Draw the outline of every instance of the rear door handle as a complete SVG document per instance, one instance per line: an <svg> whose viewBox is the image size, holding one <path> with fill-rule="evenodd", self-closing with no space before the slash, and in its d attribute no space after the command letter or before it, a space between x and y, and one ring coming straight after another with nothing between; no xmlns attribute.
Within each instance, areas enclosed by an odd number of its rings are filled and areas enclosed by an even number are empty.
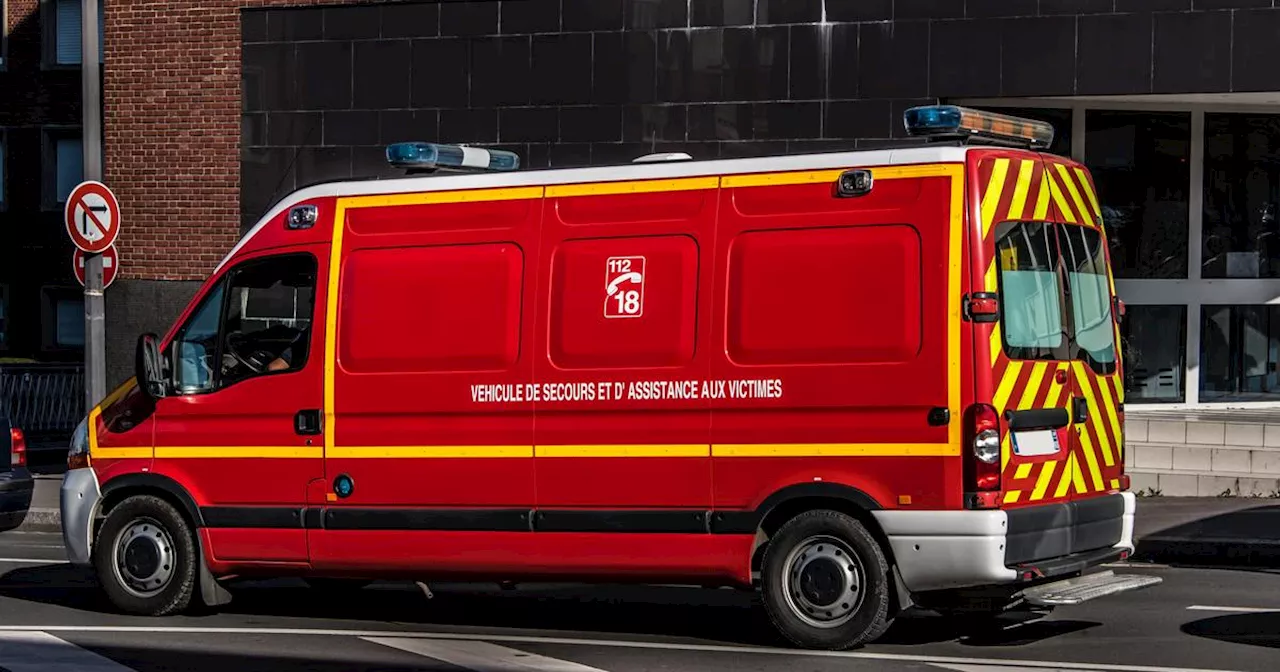
<svg viewBox="0 0 1280 672"><path fill-rule="evenodd" d="M1086 422L1088 419L1089 411L1087 401L1084 397L1076 397L1072 399L1073 413L1073 422L1078 424Z"/></svg>
<svg viewBox="0 0 1280 672"><path fill-rule="evenodd" d="M317 409L305 409L297 412L294 419L294 424L295 432L300 435L316 435L321 433L321 411Z"/></svg>

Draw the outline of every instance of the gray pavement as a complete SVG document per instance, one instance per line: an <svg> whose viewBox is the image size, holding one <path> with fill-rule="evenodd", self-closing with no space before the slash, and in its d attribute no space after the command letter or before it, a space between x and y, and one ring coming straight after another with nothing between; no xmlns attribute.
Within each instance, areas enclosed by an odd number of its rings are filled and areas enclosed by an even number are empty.
<svg viewBox="0 0 1280 672"><path fill-rule="evenodd" d="M857 651L830 655L784 648L747 592L669 587L530 587L510 592L487 586L437 585L430 601L411 585L383 584L338 599L287 580L238 586L233 603L212 614L158 619L123 617L110 612L90 575L66 565L57 534L12 532L0 535L0 669L16 672L120 672L246 670L344 672L421 670L497 672L785 671L844 672L1010 672L1049 671L1180 672L1186 670L1270 672L1280 668L1280 572L1122 565L1114 571L1159 574L1165 581L1154 588L1059 609L1045 619L1009 623L1002 629L971 630L969 624L921 612L902 617L881 642Z"/></svg>

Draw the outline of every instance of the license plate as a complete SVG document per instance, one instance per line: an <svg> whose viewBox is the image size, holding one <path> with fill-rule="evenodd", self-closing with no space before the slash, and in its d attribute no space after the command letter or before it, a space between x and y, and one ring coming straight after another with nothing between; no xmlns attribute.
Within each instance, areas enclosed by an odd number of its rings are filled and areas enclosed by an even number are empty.
<svg viewBox="0 0 1280 672"><path fill-rule="evenodd" d="M1022 456L1039 456L1057 454L1060 450L1057 431L1051 430L1040 430L1025 432L1013 432L1011 439L1012 447L1015 455Z"/></svg>

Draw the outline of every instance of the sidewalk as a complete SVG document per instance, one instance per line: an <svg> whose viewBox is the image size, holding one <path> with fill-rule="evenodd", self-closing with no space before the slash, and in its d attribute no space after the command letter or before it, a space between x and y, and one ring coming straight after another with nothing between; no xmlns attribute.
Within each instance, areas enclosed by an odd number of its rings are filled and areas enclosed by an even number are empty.
<svg viewBox="0 0 1280 672"><path fill-rule="evenodd" d="M1244 498L1145 497L1138 499L1135 535L1139 543L1132 561L1168 564L1224 564L1280 568L1280 499ZM60 474L38 475L31 510L20 530L55 532L60 531L58 492L61 480Z"/></svg>

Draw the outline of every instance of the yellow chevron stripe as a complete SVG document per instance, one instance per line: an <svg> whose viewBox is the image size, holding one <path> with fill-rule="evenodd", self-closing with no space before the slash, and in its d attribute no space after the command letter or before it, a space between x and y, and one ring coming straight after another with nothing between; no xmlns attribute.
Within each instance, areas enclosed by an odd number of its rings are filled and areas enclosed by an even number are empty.
<svg viewBox="0 0 1280 672"><path fill-rule="evenodd" d="M991 292L998 292L998 285L997 268L994 259L989 265L986 273L985 282L985 290Z"/></svg>
<svg viewBox="0 0 1280 672"><path fill-rule="evenodd" d="M1099 388L1110 426L1113 431L1112 435L1117 445L1112 445L1117 453L1123 444L1123 428L1120 424L1116 406L1112 399L1114 388L1109 382L1109 377L1099 378ZM1107 466L1114 466L1115 461L1108 461ZM1104 454L1104 458L1110 456Z"/></svg>
<svg viewBox="0 0 1280 672"><path fill-rule="evenodd" d="M987 187L983 195L981 206L981 212L983 228L982 233L984 240L990 232L1003 191L1005 181L1007 177L1010 159L996 159L994 163Z"/></svg>
<svg viewBox="0 0 1280 672"><path fill-rule="evenodd" d="M1072 178L1065 165L1060 163L1054 163L1055 167L1060 175L1068 193L1087 226L1093 226L1093 219L1080 194L1076 187L1075 182Z"/></svg>
<svg viewBox="0 0 1280 672"><path fill-rule="evenodd" d="M1076 223L1077 220L1051 171L1045 169L1044 176L1049 184L1049 190L1055 204L1061 212L1066 221L1070 223Z"/></svg>
<svg viewBox="0 0 1280 672"><path fill-rule="evenodd" d="M1004 504L1012 504L1017 503L1021 495L1021 491L1016 491L1006 491L1003 501Z"/></svg>
<svg viewBox="0 0 1280 672"><path fill-rule="evenodd" d="M1075 492L1079 494L1087 494L1089 490L1078 458L1076 458L1073 463L1072 480Z"/></svg>
<svg viewBox="0 0 1280 672"><path fill-rule="evenodd" d="M1032 467L1032 463L1023 463L1018 466L1015 472L1014 479L1017 480L1025 479L1030 475Z"/></svg>
<svg viewBox="0 0 1280 672"><path fill-rule="evenodd" d="M1067 461L1059 478L1057 487L1054 494L1054 498L1062 498L1068 495L1072 483L1073 473L1075 469L1076 457L1073 452L1068 455Z"/></svg>
<svg viewBox="0 0 1280 672"><path fill-rule="evenodd" d="M1002 339L1000 325L997 321L993 326L990 338L989 351L992 367L995 365L1002 350Z"/></svg>
<svg viewBox="0 0 1280 672"><path fill-rule="evenodd" d="M1006 432L1003 437L1001 443L1001 473L1003 474L1007 470L1008 464L1011 458L1011 434Z"/></svg>
<svg viewBox="0 0 1280 672"><path fill-rule="evenodd" d="M1042 171L1042 178L1032 219L1036 221L1044 221L1047 217L1049 202L1048 171Z"/></svg>
<svg viewBox="0 0 1280 672"><path fill-rule="evenodd" d="M1012 221L1021 219L1028 199L1031 179L1035 169L1035 161L1031 159L1024 159L1020 161L1014 191L1009 210L1008 219Z"/></svg>
<svg viewBox="0 0 1280 672"><path fill-rule="evenodd" d="M1102 412L1091 386L1084 382L1078 386L1087 403L1089 415L1088 423L1093 426L1099 442L1104 461L1109 466L1113 466L1115 462L1111 445L1104 432ZM1075 375L1083 381L1092 374L1083 362L1074 362L1075 368Z"/></svg>
<svg viewBox="0 0 1280 672"><path fill-rule="evenodd" d="M994 406L1002 413L1006 408L1013 388L1019 376L1022 363L1018 361L1010 361L1006 368L1002 378L994 396Z"/></svg>
<svg viewBox="0 0 1280 672"><path fill-rule="evenodd" d="M1043 463L1041 471L1031 497L1031 501L1038 501L1044 498L1052 480L1057 462L1054 459Z"/></svg>
<svg viewBox="0 0 1280 672"><path fill-rule="evenodd" d="M1100 205L1089 179L1083 168L1077 167L1074 170L1085 193L1089 201L1095 216L1099 221L1099 226L1102 226Z"/></svg>
<svg viewBox="0 0 1280 672"><path fill-rule="evenodd" d="M1045 408L1055 408L1059 406L1059 400L1065 385L1057 382L1056 377L1057 371L1062 369L1064 365L1058 364L1055 368L1055 376L1054 380L1051 384L1050 391L1046 397Z"/></svg>
<svg viewBox="0 0 1280 672"><path fill-rule="evenodd" d="M1043 382L1044 375L1048 365L1046 362L1036 362L1032 368L1031 374L1016 409L1026 409L1032 406Z"/></svg>
<svg viewBox="0 0 1280 672"><path fill-rule="evenodd" d="M1098 465L1096 456L1092 442L1087 431L1080 431L1078 435L1090 476L1096 490L1100 490L1104 489L1101 471Z"/></svg>

